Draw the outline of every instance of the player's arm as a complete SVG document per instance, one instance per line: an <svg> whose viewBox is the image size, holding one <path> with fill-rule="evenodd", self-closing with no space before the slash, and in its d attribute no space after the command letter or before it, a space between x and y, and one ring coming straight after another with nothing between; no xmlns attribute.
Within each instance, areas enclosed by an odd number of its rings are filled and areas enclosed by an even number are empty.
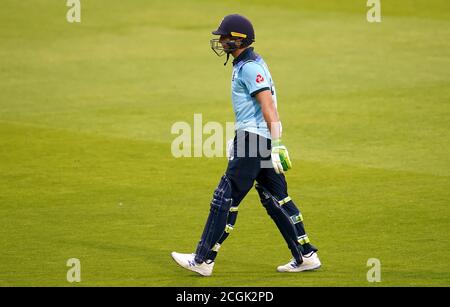
<svg viewBox="0 0 450 307"><path fill-rule="evenodd" d="M271 155L272 161L274 168L277 173L282 173L285 171L289 170L292 166L286 147L281 144L281 125L279 119L278 113L272 98L272 94L270 90L262 90L254 96L259 103L261 107L264 118L267 124L269 130L271 134L272 142L272 151Z"/></svg>
<svg viewBox="0 0 450 307"><path fill-rule="evenodd" d="M261 106L262 112L265 120L267 124L269 130L271 134L272 140L276 140L281 138L280 124L277 110L274 104L272 99L272 95L270 90L265 90L256 94L255 97Z"/></svg>

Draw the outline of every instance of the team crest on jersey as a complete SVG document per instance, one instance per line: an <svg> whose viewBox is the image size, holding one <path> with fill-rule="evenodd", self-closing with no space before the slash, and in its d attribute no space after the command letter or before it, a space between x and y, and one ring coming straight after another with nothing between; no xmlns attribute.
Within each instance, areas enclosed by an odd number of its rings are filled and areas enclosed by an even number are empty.
<svg viewBox="0 0 450 307"><path fill-rule="evenodd" d="M263 82L264 80L264 79L259 73L256 77L256 82L259 83Z"/></svg>

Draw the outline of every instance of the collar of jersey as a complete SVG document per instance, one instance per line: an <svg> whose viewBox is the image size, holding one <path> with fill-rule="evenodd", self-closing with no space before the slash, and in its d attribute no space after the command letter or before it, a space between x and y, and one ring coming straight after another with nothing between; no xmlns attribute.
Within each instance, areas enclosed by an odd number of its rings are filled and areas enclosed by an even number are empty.
<svg viewBox="0 0 450 307"><path fill-rule="evenodd" d="M253 47L249 47L241 53L238 57L233 60L233 66L235 66L240 63L242 62L243 63L249 61L253 61L257 59L258 55L253 51L254 49Z"/></svg>

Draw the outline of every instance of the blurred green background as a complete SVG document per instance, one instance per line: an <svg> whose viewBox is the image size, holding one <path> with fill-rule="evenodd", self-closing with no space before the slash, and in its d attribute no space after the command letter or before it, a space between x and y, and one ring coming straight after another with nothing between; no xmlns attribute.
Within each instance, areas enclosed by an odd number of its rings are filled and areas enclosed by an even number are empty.
<svg viewBox="0 0 450 307"><path fill-rule="evenodd" d="M66 22L66 0L3 1L0 17L0 286L136 285L141 286L331 286L450 285L450 39L450 1L381 0L382 23L368 23L366 1L305 1L109 0L81 0L81 23ZM201 278L177 267L170 257L170 251L193 252L208 214L211 195L227 165L226 158L173 158L170 152L172 124L178 121L193 123L193 113L202 113L204 121L234 121L230 100L230 65L223 67L223 58L217 58L209 48L210 32L217 27L224 14L239 13L251 18L256 30L255 50L266 59L276 83L284 138L295 167L287 175L290 195L300 207L312 242L319 247L323 268L313 273L284 275L275 272L275 267L288 261L291 255L253 190L242 203L235 230L220 251L212 278ZM75 257L81 260L81 284L71 284L66 281L66 260ZM378 258L381 262L381 283L367 283L367 259Z"/></svg>

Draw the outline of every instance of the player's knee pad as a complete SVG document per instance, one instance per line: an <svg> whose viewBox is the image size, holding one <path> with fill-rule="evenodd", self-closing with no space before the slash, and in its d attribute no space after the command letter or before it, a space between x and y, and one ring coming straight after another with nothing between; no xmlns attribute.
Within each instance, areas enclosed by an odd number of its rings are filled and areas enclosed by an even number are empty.
<svg viewBox="0 0 450 307"><path fill-rule="evenodd" d="M223 175L219 184L217 188L215 189L211 203L211 211L218 212L223 212L228 213L231 207L232 203L232 199L231 194L232 196L231 184L228 177L225 175Z"/></svg>
<svg viewBox="0 0 450 307"><path fill-rule="evenodd" d="M291 218L282 208L279 202L263 185L257 184L255 187L260 197L261 202L269 215L274 221L286 242L296 260L298 261L301 260L301 248L298 244L297 240L298 236L296 229Z"/></svg>
<svg viewBox="0 0 450 307"><path fill-rule="evenodd" d="M256 184L255 187L259 195L261 202L270 216L273 217L273 216L278 217L276 216L282 217L286 217L286 215L283 211L277 199L263 186L259 184Z"/></svg>
<svg viewBox="0 0 450 307"><path fill-rule="evenodd" d="M232 204L232 194L231 185L228 177L224 175L218 185L214 192L213 198L211 202L209 216L196 252L196 261L204 261L207 254L220 238L227 228L227 222Z"/></svg>

